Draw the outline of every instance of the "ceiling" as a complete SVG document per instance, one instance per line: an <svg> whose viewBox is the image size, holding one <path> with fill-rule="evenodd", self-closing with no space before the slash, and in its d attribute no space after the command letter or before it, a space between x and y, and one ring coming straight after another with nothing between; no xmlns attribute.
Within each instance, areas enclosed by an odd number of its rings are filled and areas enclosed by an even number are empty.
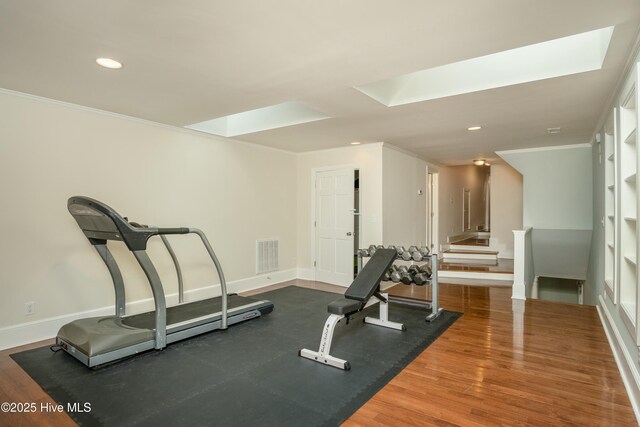
<svg viewBox="0 0 640 427"><path fill-rule="evenodd" d="M621 76L640 24L640 3L636 0L517 0L451 1L407 0L401 2L376 0L324 1L294 0L266 1L161 0L111 1L82 0L0 0L0 87L180 127L216 118L294 100L327 115L330 119L236 136L240 140L297 152L347 146L351 142L387 142L439 164L467 164L474 158L496 159L495 151L588 142ZM400 75L614 25L615 30L601 70L391 107L384 106L353 87ZM111 57L125 64L122 70L105 70L94 63L97 57ZM560 134L547 134L550 127L561 127ZM466 131L472 125L482 125L481 131Z"/></svg>

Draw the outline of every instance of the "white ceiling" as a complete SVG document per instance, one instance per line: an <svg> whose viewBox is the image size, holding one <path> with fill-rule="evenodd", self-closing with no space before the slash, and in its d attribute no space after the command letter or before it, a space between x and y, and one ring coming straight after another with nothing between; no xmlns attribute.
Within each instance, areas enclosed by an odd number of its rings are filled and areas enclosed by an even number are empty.
<svg viewBox="0 0 640 427"><path fill-rule="evenodd" d="M242 135L238 139L297 152L347 146L351 141L391 143L439 164L462 164L479 157L493 159L497 150L588 142L621 74L640 25L640 3L636 0L437 0L349 0L291 0L269 1L160 0L112 1L82 0L0 0L0 87L182 127L187 125L294 100L332 117L325 120ZM353 88L400 75L614 25L615 31L603 66L600 70L393 107L384 106ZM123 70L108 70L95 65L96 57L111 57L124 63ZM561 134L547 135L546 128L562 127ZM467 126L482 125L482 131L468 132Z"/></svg>

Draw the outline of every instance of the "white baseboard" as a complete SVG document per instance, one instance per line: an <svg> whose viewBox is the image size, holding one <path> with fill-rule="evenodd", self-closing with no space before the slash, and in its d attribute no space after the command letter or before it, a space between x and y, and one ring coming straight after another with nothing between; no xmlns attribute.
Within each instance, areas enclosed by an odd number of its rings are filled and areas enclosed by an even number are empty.
<svg viewBox="0 0 640 427"><path fill-rule="evenodd" d="M115 305L95 309L48 318L36 321L0 328L0 350L11 348L48 339L55 337L60 327L70 322L82 318L114 315ZM296 268L282 271L277 271L234 281L227 283L228 293L237 293L251 290L295 279L297 272ZM185 291L185 301L193 301L212 297L220 295L220 285L216 284L192 290ZM154 302L152 298L129 302L126 305L127 315L140 313L154 309ZM178 304L178 293L166 294L167 306Z"/></svg>
<svg viewBox="0 0 640 427"><path fill-rule="evenodd" d="M297 270L292 268L287 270L280 271L276 271L260 275L234 281L228 284L228 293L237 293L249 291L295 279L297 278Z"/></svg>
<svg viewBox="0 0 640 427"><path fill-rule="evenodd" d="M640 425L640 375L633 358L627 349L603 298L600 294L599 299L600 304L596 306L602 324L618 367L637 421Z"/></svg>
<svg viewBox="0 0 640 427"><path fill-rule="evenodd" d="M299 268L295 271L297 271L296 275L298 279L306 280L315 281L315 270L312 268Z"/></svg>

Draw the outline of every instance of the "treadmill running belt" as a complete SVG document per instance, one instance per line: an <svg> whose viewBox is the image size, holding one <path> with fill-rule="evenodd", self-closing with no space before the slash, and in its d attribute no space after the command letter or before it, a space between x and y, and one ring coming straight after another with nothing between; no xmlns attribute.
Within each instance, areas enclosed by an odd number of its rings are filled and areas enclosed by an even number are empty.
<svg viewBox="0 0 640 427"><path fill-rule="evenodd" d="M210 315L221 311L221 298L218 297L209 299L197 301L167 308L167 326L204 316ZM154 329L155 325L155 311L153 311L131 316L124 318L122 323L130 327L148 329ZM243 297L236 295L229 295L228 300L228 311L241 306L259 302L259 300Z"/></svg>

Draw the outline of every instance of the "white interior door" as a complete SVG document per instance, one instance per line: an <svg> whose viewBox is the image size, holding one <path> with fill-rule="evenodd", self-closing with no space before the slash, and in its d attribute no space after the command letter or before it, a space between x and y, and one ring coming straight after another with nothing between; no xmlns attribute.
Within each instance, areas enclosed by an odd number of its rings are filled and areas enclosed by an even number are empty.
<svg viewBox="0 0 640 427"><path fill-rule="evenodd" d="M316 280L328 283L346 286L350 285L353 280L354 262L354 218L354 168L343 169L317 172L315 177L316 193L315 240L315 258Z"/></svg>

